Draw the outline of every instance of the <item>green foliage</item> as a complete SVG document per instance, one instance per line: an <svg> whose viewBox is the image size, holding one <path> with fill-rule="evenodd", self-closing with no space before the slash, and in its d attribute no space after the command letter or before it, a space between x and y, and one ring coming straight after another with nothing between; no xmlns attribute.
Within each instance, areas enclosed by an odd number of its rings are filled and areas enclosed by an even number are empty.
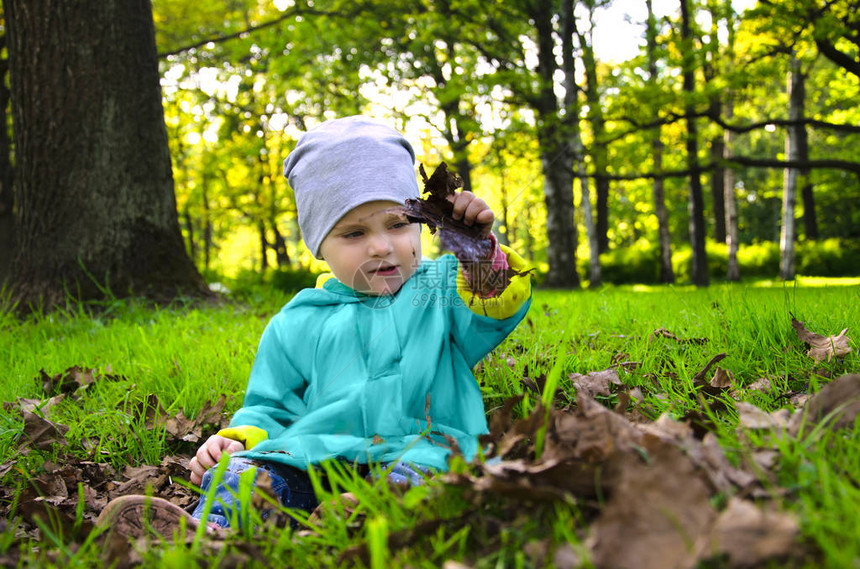
<svg viewBox="0 0 860 569"><path fill-rule="evenodd" d="M614 248L600 256L601 274L604 282L616 284L647 283L655 283L659 281L660 268L659 259L659 249L655 243L644 239L639 239L629 247ZM589 264L587 258L579 259L580 269L584 274L588 275Z"/></svg>
<svg viewBox="0 0 860 569"><path fill-rule="evenodd" d="M301 268L277 268L262 272L246 270L240 272L233 279L225 279L227 287L235 297L244 298L250 294L255 294L259 289L264 288L284 293L294 293L305 288L314 288L318 274Z"/></svg>
<svg viewBox="0 0 860 569"><path fill-rule="evenodd" d="M847 276L856 275L860 266L860 240L844 240L834 238L820 241L807 241L798 243L796 264L798 274L826 276Z"/></svg>
<svg viewBox="0 0 860 569"><path fill-rule="evenodd" d="M845 239L828 239L819 241L800 241L796 248L796 265L798 274L807 276L838 277L857 276L860 263L860 241ZM601 257L602 276L605 283L618 284L654 284L659 282L659 251L656 244L645 239L639 239L632 246L612 249ZM738 264L742 278L774 278L779 272L780 255L779 244L771 241L742 245L738 249ZM713 280L722 280L726 278L728 263L728 246L708 240L706 246L709 274ZM691 252L690 247L680 247L673 250L672 263L677 283L690 282ZM578 262L582 274L588 274L588 260L580 258Z"/></svg>
<svg viewBox="0 0 860 569"><path fill-rule="evenodd" d="M771 241L765 241L763 242L750 244L739 247L737 254L740 271L742 276L747 277L773 278L773 276L779 274L780 252L778 243ZM814 274L812 273L800 273L803 274Z"/></svg>

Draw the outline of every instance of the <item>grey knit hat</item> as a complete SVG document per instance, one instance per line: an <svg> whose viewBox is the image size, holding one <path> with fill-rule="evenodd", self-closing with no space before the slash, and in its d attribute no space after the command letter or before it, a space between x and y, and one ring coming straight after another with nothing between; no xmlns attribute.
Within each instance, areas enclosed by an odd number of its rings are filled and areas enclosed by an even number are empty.
<svg viewBox="0 0 860 569"><path fill-rule="evenodd" d="M415 155L411 145L399 132L381 122L362 116L351 116L327 121L305 133L284 162L284 173L295 193L299 224L306 244L315 257L319 257L319 247L324 238L339 220L352 209L369 201L388 200L404 204L406 199L418 197L419 192L414 165Z"/></svg>

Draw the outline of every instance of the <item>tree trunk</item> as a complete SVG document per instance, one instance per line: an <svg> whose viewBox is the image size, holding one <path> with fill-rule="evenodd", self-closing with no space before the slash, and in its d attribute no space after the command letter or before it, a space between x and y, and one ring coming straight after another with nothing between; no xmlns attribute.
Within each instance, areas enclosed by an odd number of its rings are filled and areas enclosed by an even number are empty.
<svg viewBox="0 0 860 569"><path fill-rule="evenodd" d="M782 220L780 236L780 277L784 280L793 280L795 276L795 210L799 170L795 168L786 168L784 172L784 189L782 207ZM803 101L803 79L800 68L800 63L796 56L792 55L791 59L787 85L789 102L788 117L790 121L798 121L802 115ZM785 154L788 161L793 162L800 159L798 145L801 127L795 124L788 127L786 138Z"/></svg>
<svg viewBox="0 0 860 569"><path fill-rule="evenodd" d="M274 248L276 255L276 261L279 268L288 268L292 264L287 249L286 242L282 234L278 229L277 222L271 218L270 223L274 236Z"/></svg>
<svg viewBox="0 0 860 569"><path fill-rule="evenodd" d="M269 247L269 245L266 234L266 228L265 224L262 220L258 220L257 225L261 257L261 261L260 268L261 272L265 272L268 268L268 258L267 254Z"/></svg>
<svg viewBox="0 0 860 569"><path fill-rule="evenodd" d="M585 35L577 31L572 0L564 0L562 4L562 37L568 39L563 41L562 57L564 76L565 98L564 96L566 114L574 119L571 125L571 145L573 149L576 173L580 183L581 195L581 204L589 247L589 288L599 288L602 283L602 273L599 256L603 251L600 246L600 234L595 224L591 205L590 186L584 163L584 150L579 123L580 107L578 101L578 87L575 81L575 63L571 38L576 34L583 50L587 84L587 97L590 107L589 116L596 138L602 137L604 123L602 115L599 111L595 112L591 106L600 104L596 80L596 62L591 48ZM606 156L605 147L595 144L593 159L596 175L606 172ZM599 189L601 177L596 184ZM605 177L601 180L608 182Z"/></svg>
<svg viewBox="0 0 860 569"><path fill-rule="evenodd" d="M187 203L183 213L183 218L188 238L187 237L188 242L187 246L188 254L193 263L195 262L197 257L193 217L190 212Z"/></svg>
<svg viewBox="0 0 860 569"><path fill-rule="evenodd" d="M724 192L726 224L726 242L728 246L728 259L727 280L732 281L740 281L740 272L737 255L739 245L738 238L738 218L735 185L735 170L730 167L726 167L723 172L724 176ZM724 157L728 159L732 155L734 139L734 133L727 129L724 133ZM730 99L726 104L725 111L726 121L732 121L734 103Z"/></svg>
<svg viewBox="0 0 860 569"><path fill-rule="evenodd" d="M18 240L13 271L14 294L23 304L58 304L71 292L85 299L143 294L163 300L180 294L207 295L209 291L186 253L179 227L159 80L150 0L101 0L92 4L65 0L6 0L16 156L19 177L16 189Z"/></svg>
<svg viewBox="0 0 860 569"><path fill-rule="evenodd" d="M11 146L9 138L7 110L9 106L10 94L6 86L6 79L9 63L7 58L0 58L0 109L2 109L2 123L0 123L0 287L3 286L9 274L15 242L15 237L13 207L13 189L14 171L11 159ZM6 34L0 34L0 53L6 46Z"/></svg>
<svg viewBox="0 0 860 569"><path fill-rule="evenodd" d="M719 120L722 110L721 92L707 88L716 77L717 68L723 57L720 51L720 43L717 39L720 33L719 24L723 16L723 12L731 12L731 1L723 0L723 2L707 2L711 18L710 40L708 48L705 52L706 57L703 67L705 90L709 91L708 100L708 116L713 120ZM714 226L714 239L717 244L726 242L724 179L724 168L722 164L725 144L723 135L715 135L710 139L709 150L711 163L715 165L711 171L709 177ZM728 33L733 33L730 28Z"/></svg>
<svg viewBox="0 0 860 569"><path fill-rule="evenodd" d="M715 136L710 143L710 147L711 163L719 165L712 170L710 177L710 185L712 201L714 221L714 239L716 243L725 243L727 237L725 203L725 168L720 165L725 154L725 142L723 136ZM716 107L718 110L720 106L718 102ZM721 111L716 110L717 114Z"/></svg>
<svg viewBox="0 0 860 569"><path fill-rule="evenodd" d="M202 230L203 234L202 238L203 244L203 266L205 271L209 271L211 260L211 255L213 235L211 217L211 212L208 193L208 188L209 180L208 176L204 176L201 189L203 213L203 226Z"/></svg>
<svg viewBox="0 0 860 569"><path fill-rule="evenodd" d="M569 288L579 288L580 284L576 266L577 235L574 222L573 169L574 156L570 149L568 126L560 115L559 105L553 90L554 73L557 68L554 53L553 21L554 13L551 0L539 0L533 15L537 32L538 66L540 85L536 103L537 121L542 169L545 181L544 188L547 217L546 223L547 239L547 258L549 269L545 283L548 287Z"/></svg>
<svg viewBox="0 0 860 569"><path fill-rule="evenodd" d="M593 28L593 5L589 12L589 21L591 25L588 36L582 32L578 34L582 50L582 60L585 73L586 85L585 93L588 106L588 121L591 126L594 140L592 147L591 155L594 171L596 201L595 214L596 220L595 224L597 253L601 254L607 252L609 248L608 230L610 181L606 176L609 159L607 147L604 141L606 129L605 119L597 81L597 62L595 58L591 40ZM576 70L571 66L571 74ZM581 155L577 160L582 161Z"/></svg>
<svg viewBox="0 0 860 569"><path fill-rule="evenodd" d="M813 189L809 168L804 168L799 171L799 184L803 206L803 219L806 240L817 240L819 236ZM799 125L796 132L797 138L798 160L805 162L809 160L808 134L805 125ZM798 114L799 119L805 118L805 76L799 73L799 77L794 87L797 92L796 96L799 103Z"/></svg>
<svg viewBox="0 0 860 569"><path fill-rule="evenodd" d="M683 88L686 97L685 110L687 130L686 142L687 166L690 173L689 196L689 231L692 250L692 269L691 274L693 284L700 287L708 286L709 282L705 244L704 204L700 175L700 167L698 157L698 134L695 116L696 112L693 100L695 89L695 68L692 35L692 24L693 18L689 8L689 0L680 0L681 10L681 35L684 49Z"/></svg>
<svg viewBox="0 0 860 569"><path fill-rule="evenodd" d="M665 203L664 178L658 175L654 179L652 193L658 225L658 235L660 262L660 283L675 283L675 278L672 264L671 239L668 226L668 215ZM653 11L652 0L646 0L648 16L647 33L647 46L649 73L648 84L656 91L658 74L657 69L656 40L657 35L656 22ZM661 128L657 125L651 143L654 162L654 171L659 174L663 168L663 159L664 145L661 139Z"/></svg>

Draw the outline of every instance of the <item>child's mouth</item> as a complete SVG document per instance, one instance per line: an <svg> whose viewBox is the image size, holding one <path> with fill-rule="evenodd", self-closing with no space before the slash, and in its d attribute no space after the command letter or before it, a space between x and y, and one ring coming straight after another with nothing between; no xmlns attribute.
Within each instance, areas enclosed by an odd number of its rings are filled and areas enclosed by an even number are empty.
<svg viewBox="0 0 860 569"><path fill-rule="evenodd" d="M372 275L385 276L393 276L398 274L398 266L386 266L388 267L383 267L370 271Z"/></svg>

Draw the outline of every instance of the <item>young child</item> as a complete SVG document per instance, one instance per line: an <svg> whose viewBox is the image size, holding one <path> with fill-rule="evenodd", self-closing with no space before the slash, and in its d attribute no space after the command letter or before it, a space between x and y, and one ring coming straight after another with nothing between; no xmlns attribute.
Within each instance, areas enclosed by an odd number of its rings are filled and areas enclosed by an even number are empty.
<svg viewBox="0 0 860 569"><path fill-rule="evenodd" d="M401 209L407 199L419 197L413 148L399 132L366 117L355 116L328 121L304 134L285 161L284 172L295 192L302 237L312 253L327 263L332 274L320 276L316 288L300 291L270 322L262 335L241 409L236 412L228 428L207 439L190 462L191 482L202 486L204 493L212 486L214 468L223 453L230 453L229 464L211 505L202 500L192 515L161 499L130 496L110 502L99 521L134 536L145 512L154 530L166 533L185 517L192 528L207 509L209 526L229 527L240 474L253 467L267 473L282 505L311 511L318 503L306 470L326 460L340 460L353 465L381 465L390 482L420 484L427 473L445 471L454 444L468 461L478 452L478 436L487 432L484 405L472 368L513 330L526 314L532 297L529 276L514 276L505 290L492 291L486 299L475 295L455 256L445 255L435 261L421 258L420 224L410 223ZM485 203L467 191L451 196L456 220L481 226L496 248L487 261L497 268L527 269L525 261L508 248L499 246L490 231L495 216Z"/></svg>

